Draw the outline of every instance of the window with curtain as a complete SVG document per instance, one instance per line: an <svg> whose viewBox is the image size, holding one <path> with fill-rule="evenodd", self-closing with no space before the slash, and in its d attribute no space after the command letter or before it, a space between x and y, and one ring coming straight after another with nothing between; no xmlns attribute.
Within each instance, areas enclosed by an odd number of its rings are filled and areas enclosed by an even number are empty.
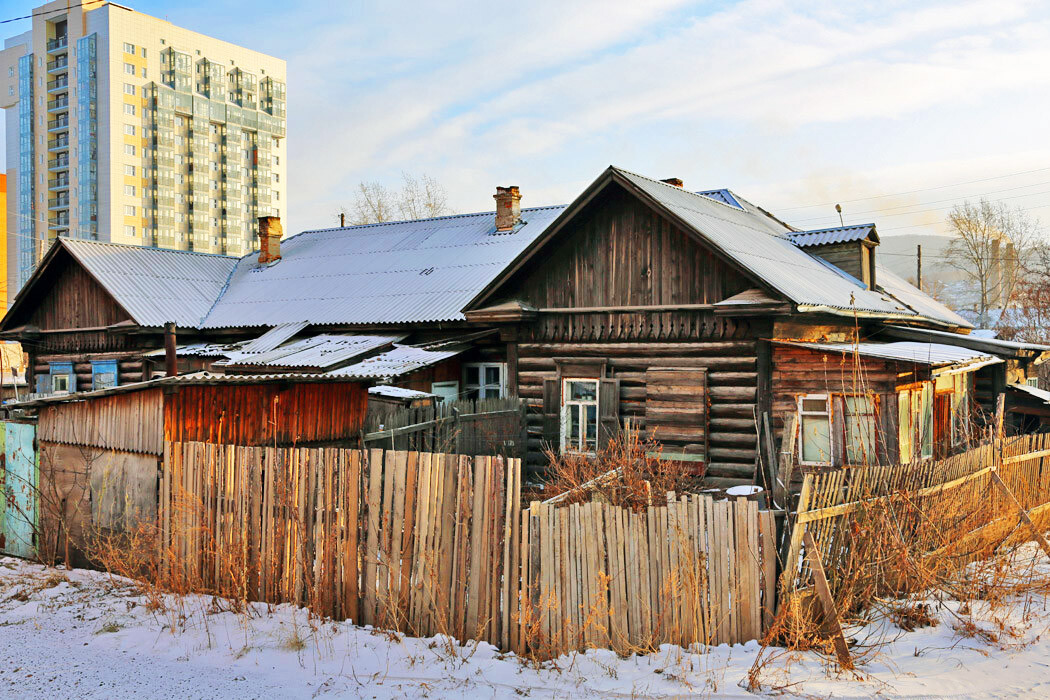
<svg viewBox="0 0 1050 700"><path fill-rule="evenodd" d="M594 452L597 447L598 417L598 387L599 383L597 379L564 379L563 384L563 398L561 424L561 442L563 451Z"/></svg>
<svg viewBox="0 0 1050 700"><path fill-rule="evenodd" d="M852 465L873 465L877 463L876 450L876 419L877 409L874 396L868 395L861 396L844 396L844 419L846 462Z"/></svg>

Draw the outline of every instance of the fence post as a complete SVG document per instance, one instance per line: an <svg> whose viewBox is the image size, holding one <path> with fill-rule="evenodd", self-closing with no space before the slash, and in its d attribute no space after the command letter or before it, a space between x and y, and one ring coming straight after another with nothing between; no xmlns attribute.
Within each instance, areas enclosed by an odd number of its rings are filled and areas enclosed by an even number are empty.
<svg viewBox="0 0 1050 700"><path fill-rule="evenodd" d="M806 524L798 522L800 515L808 510L812 491L814 478L813 474L807 474L804 479L795 514L785 525L791 537L785 537L784 542L787 546L781 557L783 568L781 574L779 597L777 610L782 606L793 585L794 578L797 573L799 556Z"/></svg>

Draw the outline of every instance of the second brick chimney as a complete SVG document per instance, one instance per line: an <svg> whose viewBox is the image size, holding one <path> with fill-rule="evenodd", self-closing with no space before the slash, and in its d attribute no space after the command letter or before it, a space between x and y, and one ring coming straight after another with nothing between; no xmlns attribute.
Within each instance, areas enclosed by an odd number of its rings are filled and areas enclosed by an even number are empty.
<svg viewBox="0 0 1050 700"><path fill-rule="evenodd" d="M267 264L281 259L280 243L283 233L280 217L274 216L262 216L258 218L259 224L260 251L258 260L259 264Z"/></svg>
<svg viewBox="0 0 1050 700"><path fill-rule="evenodd" d="M507 187L497 187L497 191L494 197L496 201L496 231L511 231L521 220L520 214L521 210L520 203L521 197L518 186L511 186Z"/></svg>

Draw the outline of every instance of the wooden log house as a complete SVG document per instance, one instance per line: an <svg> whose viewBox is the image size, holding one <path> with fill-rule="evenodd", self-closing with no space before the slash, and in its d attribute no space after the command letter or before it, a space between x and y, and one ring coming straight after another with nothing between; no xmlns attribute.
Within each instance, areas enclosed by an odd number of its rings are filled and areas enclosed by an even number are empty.
<svg viewBox="0 0 1050 700"><path fill-rule="evenodd" d="M814 436L803 461L820 464L926 457L926 390L945 367L994 375L1002 359L973 349L937 354L971 328L965 320L877 264L875 226L799 232L729 191L688 192L676 180L659 182L611 167L572 203L545 232L464 308L469 321L499 328L506 345L508 388L533 406L530 434L533 459L544 443L562 450L593 451L625 422L654 434L669 457L699 462L715 483L751 482L757 471L761 417L767 414L778 434L788 414L815 413L801 421ZM910 350L888 337L868 354L847 351L851 345L893 326L940 332L936 343ZM938 417L948 405L969 412L974 383L953 379L946 385L957 398L937 400ZM943 443L961 439L943 420ZM869 435L884 435L867 446L854 445ZM912 411L922 416L919 428L911 424ZM1032 347L1026 362L1043 352ZM912 383L920 399L912 400Z"/></svg>

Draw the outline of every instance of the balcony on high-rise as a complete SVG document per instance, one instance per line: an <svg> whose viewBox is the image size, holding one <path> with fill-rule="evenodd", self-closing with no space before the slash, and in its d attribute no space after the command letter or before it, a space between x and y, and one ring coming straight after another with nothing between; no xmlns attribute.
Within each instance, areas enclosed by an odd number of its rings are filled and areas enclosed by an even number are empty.
<svg viewBox="0 0 1050 700"><path fill-rule="evenodd" d="M69 98L68 94L63 94L47 102L47 107L48 111L64 110L69 108Z"/></svg>
<svg viewBox="0 0 1050 700"><path fill-rule="evenodd" d="M68 169L69 165L69 156L68 152L60 155L55 158L48 161L48 166L49 170L55 170Z"/></svg>
<svg viewBox="0 0 1050 700"><path fill-rule="evenodd" d="M47 87L48 92L54 92L54 91L68 88L69 84L68 75L60 75L60 76L48 82Z"/></svg>

